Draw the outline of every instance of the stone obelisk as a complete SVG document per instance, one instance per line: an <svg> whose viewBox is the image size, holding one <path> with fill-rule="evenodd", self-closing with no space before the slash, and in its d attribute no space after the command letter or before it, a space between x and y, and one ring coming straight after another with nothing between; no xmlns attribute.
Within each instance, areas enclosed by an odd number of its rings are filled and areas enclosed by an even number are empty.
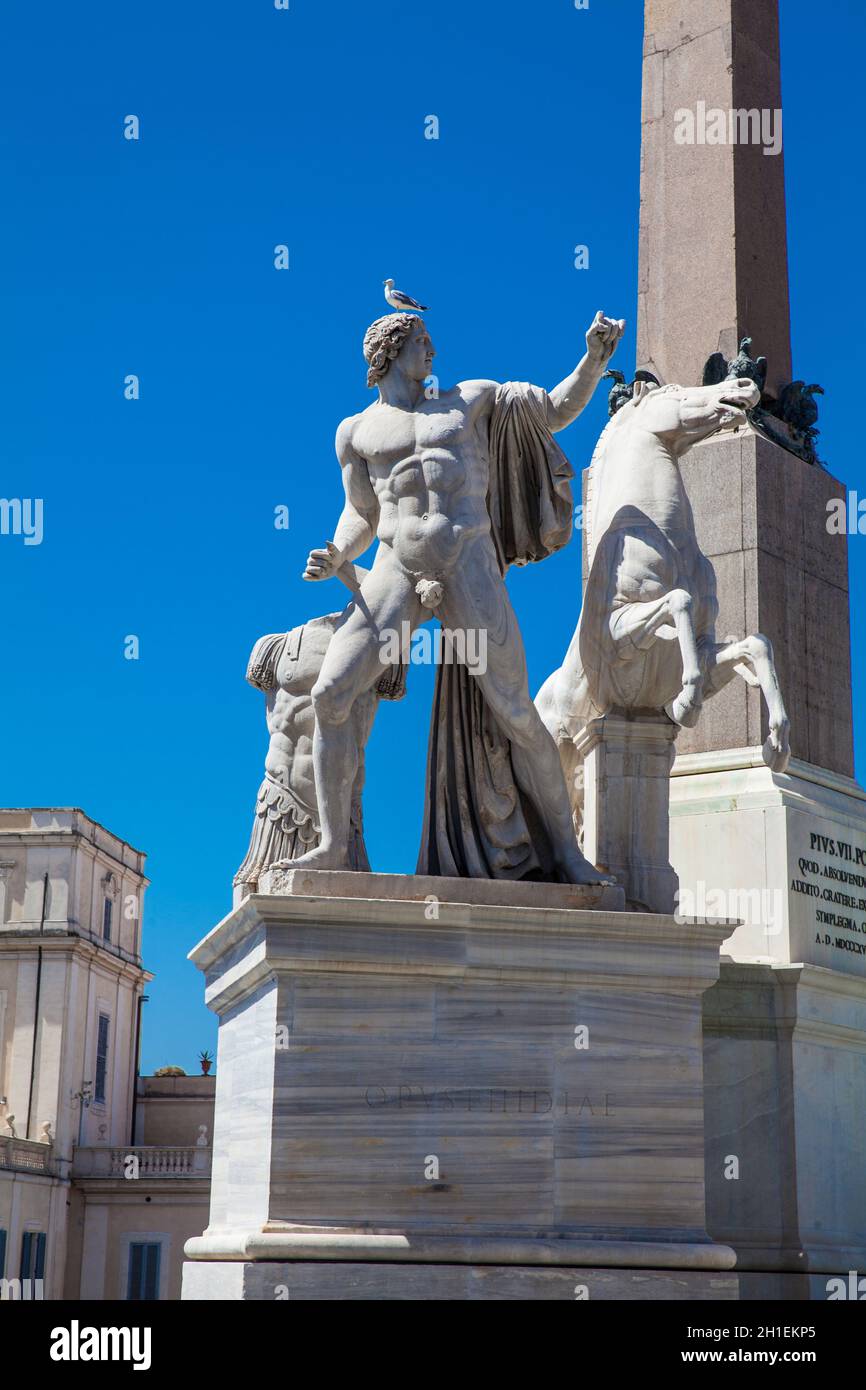
<svg viewBox="0 0 866 1390"><path fill-rule="evenodd" d="M818 363L791 363L782 131L778 0L645 0L637 367L649 367L662 381L698 384L707 357L716 350L733 360L742 337L752 336L754 354L768 358L766 391L775 396L794 376L813 380ZM846 491L825 468L812 466L759 434L751 432L709 441L685 459L684 480L694 508L699 542L716 567L719 590L719 637L759 630L772 640L791 724L794 757L849 778L853 773L847 550L845 537L827 534L827 501ZM759 694L737 681L706 707L697 729L679 734L679 755L759 748L766 734ZM733 130L756 138L719 141L720 114L747 113ZM681 143L686 111L694 118L694 143Z"/></svg>
<svg viewBox="0 0 866 1390"><path fill-rule="evenodd" d="M777 0L647 0L643 72L641 217L638 356L664 380L690 384L698 382L706 356L717 348L733 359L741 336L751 332L770 365L769 386L777 388L791 380L791 372L783 148L765 156L762 143L706 143L715 136L710 111L753 110L775 113L782 110ZM684 109L695 113L695 144L676 143L674 117Z"/></svg>
<svg viewBox="0 0 866 1390"><path fill-rule="evenodd" d="M741 1297L827 1298L827 1272L860 1267L866 1256L866 1186L858 1142L866 1093L866 794L853 778L847 537L828 531L828 501L846 493L825 467L807 462L751 426L698 444L681 463L700 545L716 569L719 598L718 637L761 631L771 639L791 727L792 759L787 774L774 774L762 762L761 745L767 732L758 693L737 680L705 706L696 729L680 731L671 785L671 861L680 878L680 912L734 917L744 922L722 946L721 981L705 995L703 1024L708 1228L712 1236L736 1248ZM752 337L750 357L767 356L767 397L776 397L792 377L813 380L820 363L791 362L783 152L765 152L764 141L719 140L723 112L734 129L778 129L781 95L778 0L646 0L643 88L638 362L664 381L697 384L711 352L733 360L742 337ZM692 119L695 140L683 141Z"/></svg>

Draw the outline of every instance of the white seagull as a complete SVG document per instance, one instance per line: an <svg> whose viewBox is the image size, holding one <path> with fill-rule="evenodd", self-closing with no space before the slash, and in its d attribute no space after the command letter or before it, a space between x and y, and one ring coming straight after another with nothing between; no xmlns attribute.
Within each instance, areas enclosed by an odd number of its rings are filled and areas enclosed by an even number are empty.
<svg viewBox="0 0 866 1390"><path fill-rule="evenodd" d="M387 303L396 310L405 311L409 310L425 312L429 307L419 303L414 299L401 291L394 288L394 281L391 277L384 281L384 293Z"/></svg>

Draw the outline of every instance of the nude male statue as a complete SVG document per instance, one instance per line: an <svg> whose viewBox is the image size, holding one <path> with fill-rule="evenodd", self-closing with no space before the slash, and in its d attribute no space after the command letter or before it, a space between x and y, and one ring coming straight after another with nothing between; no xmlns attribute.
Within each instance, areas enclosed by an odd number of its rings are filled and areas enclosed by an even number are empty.
<svg viewBox="0 0 866 1390"><path fill-rule="evenodd" d="M245 672L248 683L265 695L269 739L264 778L258 791L248 852L232 884L247 894L257 892L260 874L279 862L299 856L320 843L320 827L312 752L316 726L312 694L331 640L347 617L347 610L315 617L287 632L266 635L256 640ZM370 870L364 841L361 799L364 780L364 750L379 699L395 700L404 697L406 676L405 665L384 667L375 686L357 698L351 715L357 752L347 843L347 864L354 871ZM350 564L343 569L343 580L356 591L368 570Z"/></svg>
<svg viewBox="0 0 866 1390"><path fill-rule="evenodd" d="M487 629L487 670L473 673L496 720L511 744L515 778L536 808L553 850L558 875L566 882L595 883L605 879L582 855L575 839L569 798L556 745L541 721L529 692L524 647L496 555L487 503L489 468L488 427L499 384L488 380L465 381L429 400L423 384L430 377L435 349L421 317L400 312L375 321L363 341L369 387L378 386L378 401L340 425L335 444L342 469L345 503L332 543L310 552L304 577L310 580L328 579L378 538L377 554L349 616L331 640L312 694L316 722L313 755L321 825L321 844L285 865L330 869L347 867L347 834L358 755L352 712L356 703L382 675L382 632L412 632L433 610L451 630ZM587 352L573 372L542 398L550 431L562 430L574 420L589 401L624 331L624 323L597 314L586 335Z"/></svg>
<svg viewBox="0 0 866 1390"><path fill-rule="evenodd" d="M328 647L345 614L331 612L284 633L266 635L255 643L247 669L247 682L265 694L269 744L265 764L265 775L258 792L248 853L233 882L248 893L257 892L260 874L285 857L300 854L319 843L318 813L312 754L315 726L312 692ZM363 836L361 797L363 782L363 747L375 713L378 694L372 689L357 699L352 715L359 754L348 831L347 849L348 865L354 870L369 870Z"/></svg>

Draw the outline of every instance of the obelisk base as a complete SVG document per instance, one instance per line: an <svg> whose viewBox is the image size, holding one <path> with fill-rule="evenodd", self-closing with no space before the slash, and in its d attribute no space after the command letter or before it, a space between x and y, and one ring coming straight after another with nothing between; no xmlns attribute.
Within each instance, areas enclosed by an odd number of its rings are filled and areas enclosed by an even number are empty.
<svg viewBox="0 0 866 1390"><path fill-rule="evenodd" d="M733 961L723 957L719 982L704 995L704 1086L708 1227L713 1236L736 1249L741 1298L848 1299L849 1272L866 1270L866 1173L863 1162L863 1116L866 1109L866 980L812 965Z"/></svg>
<svg viewBox="0 0 866 1390"><path fill-rule="evenodd" d="M765 765L759 747L677 756L670 785L670 854L680 880L680 910L684 916L738 919L742 923L723 946L723 952L738 960L811 964L866 979L866 791L854 780L793 758L786 773L774 773Z"/></svg>

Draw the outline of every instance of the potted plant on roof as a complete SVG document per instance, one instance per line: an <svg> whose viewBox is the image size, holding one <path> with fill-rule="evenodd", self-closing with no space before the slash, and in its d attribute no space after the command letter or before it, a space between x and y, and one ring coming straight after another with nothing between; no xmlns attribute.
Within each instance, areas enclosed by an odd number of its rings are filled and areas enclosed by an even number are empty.
<svg viewBox="0 0 866 1390"><path fill-rule="evenodd" d="M212 1055L207 1049L199 1053L199 1058L201 1069L203 1075L208 1075L212 1065L213 1059Z"/></svg>

